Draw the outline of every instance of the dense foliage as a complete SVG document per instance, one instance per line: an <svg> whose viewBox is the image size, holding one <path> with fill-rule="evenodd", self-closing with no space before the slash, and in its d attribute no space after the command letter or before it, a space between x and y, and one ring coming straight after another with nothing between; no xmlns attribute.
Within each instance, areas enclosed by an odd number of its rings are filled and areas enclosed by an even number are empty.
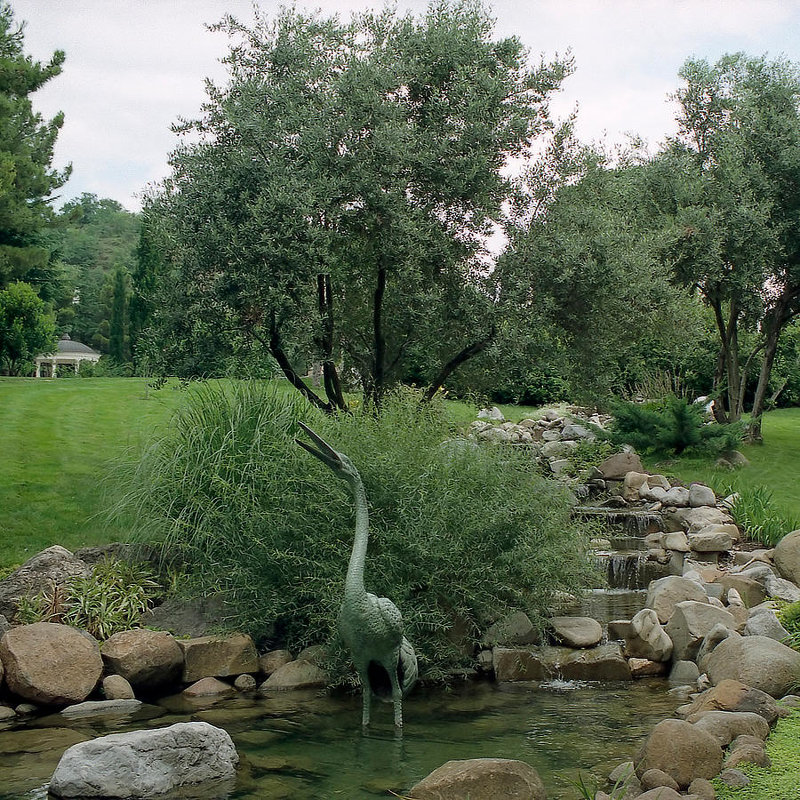
<svg viewBox="0 0 800 800"><path fill-rule="evenodd" d="M313 403L329 410L346 406L341 382L354 376L366 396L375 402L398 379L416 373L432 395L456 368L486 347L494 335L493 308L494 282L485 260L484 239L513 189L503 167L549 127L548 99L572 68L567 60L530 66L523 44L516 38L494 40L491 15L479 3L435 0L421 19L391 11L354 16L349 22L285 9L272 20L259 17L253 30L228 17L219 27L232 38L227 86L210 86L203 117L184 126L190 137L172 156L173 173L150 198L146 212L166 262L160 289L170 308L155 310L156 351L191 350L211 329L261 340L292 384ZM325 398L320 397L298 378L309 360L322 364Z"/></svg>
<svg viewBox="0 0 800 800"><path fill-rule="evenodd" d="M482 630L511 609L522 609L541 622L557 592L578 590L588 570L584 537L571 521L566 493L535 473L526 454L452 440L438 405L420 408L418 395L390 396L380 417L364 413L325 418L306 405L259 383L244 383L226 389L210 384L193 392L187 405L177 412L168 434L153 444L131 468L126 506L142 540L161 549L164 558L188 571L186 591L198 593L221 592L237 610L232 625L248 629L261 643L284 644L294 649L332 639L353 537L353 502L345 486L294 443L298 419L304 420L359 467L369 499L371 528L366 577L367 590L390 597L400 608L426 674L439 675L468 658Z"/></svg>
<svg viewBox="0 0 800 800"><path fill-rule="evenodd" d="M774 547L787 533L800 528L800 521L782 510L774 503L772 490L762 485L746 485L735 491L735 499L731 508L731 515L746 539Z"/></svg>
<svg viewBox="0 0 800 800"><path fill-rule="evenodd" d="M28 374L36 354L54 351L56 342L54 317L30 285L23 282L13 282L0 292L0 373L14 376Z"/></svg>
<svg viewBox="0 0 800 800"><path fill-rule="evenodd" d="M37 595L22 597L18 612L19 621L25 624L43 621L69 625L86 631L102 641L117 633L138 625L142 614L150 609L163 590L150 572L140 564L113 559L105 559L94 565L89 575L73 577L62 586L56 586Z"/></svg>
<svg viewBox="0 0 800 800"><path fill-rule="evenodd" d="M679 455L686 451L703 452L715 452L734 449L741 438L743 427L732 423L728 424L708 423L704 406L674 396L668 396L661 401L641 403L619 401L612 404L613 421L609 427L609 438L616 444L628 443L642 453L672 453Z"/></svg>

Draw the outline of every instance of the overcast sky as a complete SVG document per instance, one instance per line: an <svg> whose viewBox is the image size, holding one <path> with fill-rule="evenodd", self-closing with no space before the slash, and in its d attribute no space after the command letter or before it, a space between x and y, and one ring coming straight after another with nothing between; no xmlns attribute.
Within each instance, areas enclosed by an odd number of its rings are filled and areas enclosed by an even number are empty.
<svg viewBox="0 0 800 800"><path fill-rule="evenodd" d="M142 188L168 174L167 157L177 142L169 127L180 117L196 117L204 97L204 78L225 79L219 60L228 49L225 34L207 32L204 24L216 22L228 11L244 21L252 20L251 0L10 0L17 21L26 21L25 52L46 61L56 48L67 51L63 72L33 97L35 108L47 118L62 110L66 118L56 149L55 165L73 164L73 176L60 193L62 201L87 192L115 199L131 210L139 210ZM563 114L578 105L578 135L586 141L605 137L612 143L624 140L627 133L641 135L654 147L674 130L674 110L667 97L678 85L677 72L687 57L704 57L713 62L726 52L744 51L751 55L785 56L800 63L800 0L498 0L490 5L497 20L496 34L519 36L534 56L554 56L572 49L577 72L566 80L553 108ZM343 14L384 5L370 0L299 0L295 5ZM398 0L400 10L424 11L425 0ZM265 0L258 5L268 12L279 8L280 3Z"/></svg>

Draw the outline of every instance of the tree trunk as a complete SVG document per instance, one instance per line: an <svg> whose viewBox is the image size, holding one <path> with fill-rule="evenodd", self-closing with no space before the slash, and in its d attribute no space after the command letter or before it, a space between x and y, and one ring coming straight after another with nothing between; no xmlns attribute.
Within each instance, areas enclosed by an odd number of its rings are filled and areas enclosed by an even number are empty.
<svg viewBox="0 0 800 800"><path fill-rule="evenodd" d="M305 383L296 372L282 347L278 326L273 318L270 328L270 338L267 345L270 352L276 360L284 374L292 386L296 389L313 405L327 413L331 413L335 410L333 405L325 402L311 389Z"/></svg>
<svg viewBox="0 0 800 800"><path fill-rule="evenodd" d="M765 346L751 414L751 419L747 433L747 439L752 442L759 442L763 440L761 424L765 405L765 400L772 369L781 332L792 316L789 312L789 296L782 294L766 321L765 340Z"/></svg>
<svg viewBox="0 0 800 800"><path fill-rule="evenodd" d="M329 274L319 274L317 278L318 302L322 331L318 341L322 355L323 380L325 390L329 405L342 410L347 410L347 405L344 399L338 374L333 357L334 314L333 309L333 297L331 281Z"/></svg>
<svg viewBox="0 0 800 800"><path fill-rule="evenodd" d="M431 400L447 379L456 369L468 360L482 351L490 344L496 334L496 327L493 323L488 334L485 338L484 338L469 345L463 349L444 365L440 371L428 387L423 396L423 401L427 402Z"/></svg>
<svg viewBox="0 0 800 800"><path fill-rule="evenodd" d="M376 408L379 408L385 387L385 357L386 343L383 328L383 302L386 290L387 276L386 266L382 264L378 270L376 286L373 297L373 333L374 337L373 360L370 381L370 386L365 388Z"/></svg>

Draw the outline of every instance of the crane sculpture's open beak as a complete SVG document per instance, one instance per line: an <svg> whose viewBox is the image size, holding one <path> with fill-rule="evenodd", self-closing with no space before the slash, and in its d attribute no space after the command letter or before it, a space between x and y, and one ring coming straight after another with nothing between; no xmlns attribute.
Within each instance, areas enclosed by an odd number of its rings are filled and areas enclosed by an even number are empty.
<svg viewBox="0 0 800 800"><path fill-rule="evenodd" d="M342 461L338 453L332 448L317 434L302 422L298 422L299 426L312 440L317 445L318 449L303 441L295 439L296 443L320 460L333 470L338 471L342 469Z"/></svg>

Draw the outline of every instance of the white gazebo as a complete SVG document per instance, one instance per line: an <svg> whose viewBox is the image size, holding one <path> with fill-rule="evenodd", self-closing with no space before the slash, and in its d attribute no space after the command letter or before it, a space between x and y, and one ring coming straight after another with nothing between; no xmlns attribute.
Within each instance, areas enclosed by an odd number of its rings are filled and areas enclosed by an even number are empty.
<svg viewBox="0 0 800 800"><path fill-rule="evenodd" d="M35 362L36 368L35 377L56 377L58 367L69 365L73 367L75 373L78 374L81 361L89 361L96 363L102 355L85 344L73 340L65 333L58 342L56 353L52 354L43 354L36 357Z"/></svg>

